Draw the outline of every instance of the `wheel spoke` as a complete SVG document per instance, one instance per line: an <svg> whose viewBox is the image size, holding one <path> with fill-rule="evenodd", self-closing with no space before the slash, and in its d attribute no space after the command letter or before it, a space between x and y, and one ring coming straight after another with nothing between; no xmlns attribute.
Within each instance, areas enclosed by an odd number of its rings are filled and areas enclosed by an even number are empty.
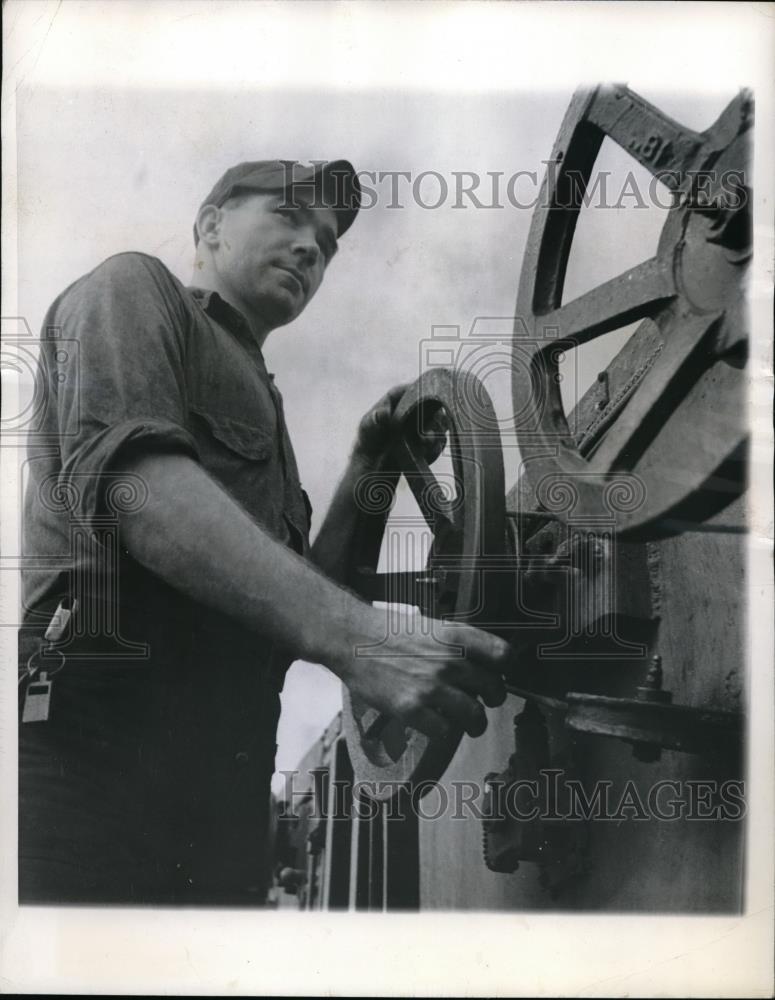
<svg viewBox="0 0 775 1000"><path fill-rule="evenodd" d="M696 163L704 142L704 137L675 121L626 87L600 89L587 114L589 120L631 155L644 167L660 179L672 190L680 186L684 172Z"/></svg>
<svg viewBox="0 0 775 1000"><path fill-rule="evenodd" d="M372 707L367 707L360 718L360 725L365 739L377 739L382 733L390 720L389 716L382 715L378 710Z"/></svg>
<svg viewBox="0 0 775 1000"><path fill-rule="evenodd" d="M444 496L443 488L432 472L427 462L417 452L408 441L402 440L398 446L399 465L428 526L434 533L438 530L447 530L453 527L450 517L441 511L439 502Z"/></svg>
<svg viewBox="0 0 775 1000"><path fill-rule="evenodd" d="M546 346L556 346L558 341L570 339L578 346L596 337L638 320L654 314L676 291L671 268L656 256L638 265L561 306L536 318L536 332L546 338ZM545 337L547 329L553 330L552 337Z"/></svg>

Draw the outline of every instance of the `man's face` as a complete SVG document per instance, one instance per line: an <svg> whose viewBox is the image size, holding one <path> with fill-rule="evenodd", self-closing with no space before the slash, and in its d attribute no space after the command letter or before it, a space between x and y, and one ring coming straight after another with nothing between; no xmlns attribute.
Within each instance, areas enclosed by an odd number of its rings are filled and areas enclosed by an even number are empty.
<svg viewBox="0 0 775 1000"><path fill-rule="evenodd" d="M327 266L337 249L337 221L333 209L313 206L314 192L297 189L290 193L259 193L240 196L223 204L219 229L219 241L212 258L226 297L250 316L255 316L272 327L288 323L299 315L320 286Z"/></svg>

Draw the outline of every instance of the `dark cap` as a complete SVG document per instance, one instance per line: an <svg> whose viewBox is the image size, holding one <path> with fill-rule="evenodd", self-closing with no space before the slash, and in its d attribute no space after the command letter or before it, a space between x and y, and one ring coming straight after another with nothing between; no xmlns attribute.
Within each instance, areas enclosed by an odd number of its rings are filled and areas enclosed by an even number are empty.
<svg viewBox="0 0 775 1000"><path fill-rule="evenodd" d="M312 162L309 166L294 160L266 160L244 162L229 169L219 180L200 206L213 205L220 207L230 198L238 194L253 191L267 193L282 191L290 191L294 188L306 188L315 191L314 207L328 207L335 211L338 222L338 236L342 236L352 224L360 206L361 188L352 164L346 160ZM194 241L198 243L198 235L194 226Z"/></svg>

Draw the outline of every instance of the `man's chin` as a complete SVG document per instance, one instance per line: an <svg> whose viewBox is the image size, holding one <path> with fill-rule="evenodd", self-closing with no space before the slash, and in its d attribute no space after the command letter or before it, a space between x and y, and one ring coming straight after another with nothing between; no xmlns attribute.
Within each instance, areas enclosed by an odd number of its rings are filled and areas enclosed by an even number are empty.
<svg viewBox="0 0 775 1000"><path fill-rule="evenodd" d="M263 297L257 307L258 314L273 328L291 323L302 312L306 303L296 297L286 293L284 294Z"/></svg>

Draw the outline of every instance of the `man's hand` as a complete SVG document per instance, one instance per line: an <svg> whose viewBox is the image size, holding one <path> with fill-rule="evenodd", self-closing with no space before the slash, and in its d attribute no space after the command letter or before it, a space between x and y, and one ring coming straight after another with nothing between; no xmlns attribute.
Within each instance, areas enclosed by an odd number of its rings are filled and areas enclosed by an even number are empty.
<svg viewBox="0 0 775 1000"><path fill-rule="evenodd" d="M256 632L273 638L300 658L324 664L343 680L353 693L382 712L433 736L442 736L454 727L478 736L487 727L483 705L498 706L506 695L501 675L512 659L509 644L497 637L465 625L447 625L417 616L396 635L388 629L385 610L372 607L331 581L257 525L194 460L184 455L152 454L136 458L128 470L142 477L149 491L147 504L121 518L122 538L134 559L199 603L213 607ZM366 646L372 656L358 655Z"/></svg>
<svg viewBox="0 0 775 1000"><path fill-rule="evenodd" d="M416 433L416 423L413 418L410 427L401 428L395 418L395 410L409 386L405 384L392 388L365 415L360 422L352 454L312 547L312 559L328 576L342 583L348 582L350 569L358 553L353 552L353 538L362 512L355 500L359 481L380 469L380 459L387 454L401 433ZM426 423L419 434L424 459L430 464L440 456L446 444L449 421L445 410L438 408L428 413ZM399 469L387 469L389 479L398 480Z"/></svg>
<svg viewBox="0 0 775 1000"><path fill-rule="evenodd" d="M394 416L397 406L410 384L402 384L392 388L366 413L360 422L353 452L354 456L374 461L389 448L399 432ZM446 444L449 427L449 421L445 410L439 406L428 418L419 433L425 459L430 465L441 455Z"/></svg>
<svg viewBox="0 0 775 1000"><path fill-rule="evenodd" d="M358 654L356 642L344 651L334 669L353 694L380 711L432 737L442 738L457 728L477 737L485 731L487 724L484 706L497 707L505 701L506 693L502 673L512 659L512 650L504 640L470 626L447 625L418 616L406 622L400 634L388 634L385 610L363 609L373 614L365 624L372 637L370 642L365 634L360 645L368 648L368 655Z"/></svg>

